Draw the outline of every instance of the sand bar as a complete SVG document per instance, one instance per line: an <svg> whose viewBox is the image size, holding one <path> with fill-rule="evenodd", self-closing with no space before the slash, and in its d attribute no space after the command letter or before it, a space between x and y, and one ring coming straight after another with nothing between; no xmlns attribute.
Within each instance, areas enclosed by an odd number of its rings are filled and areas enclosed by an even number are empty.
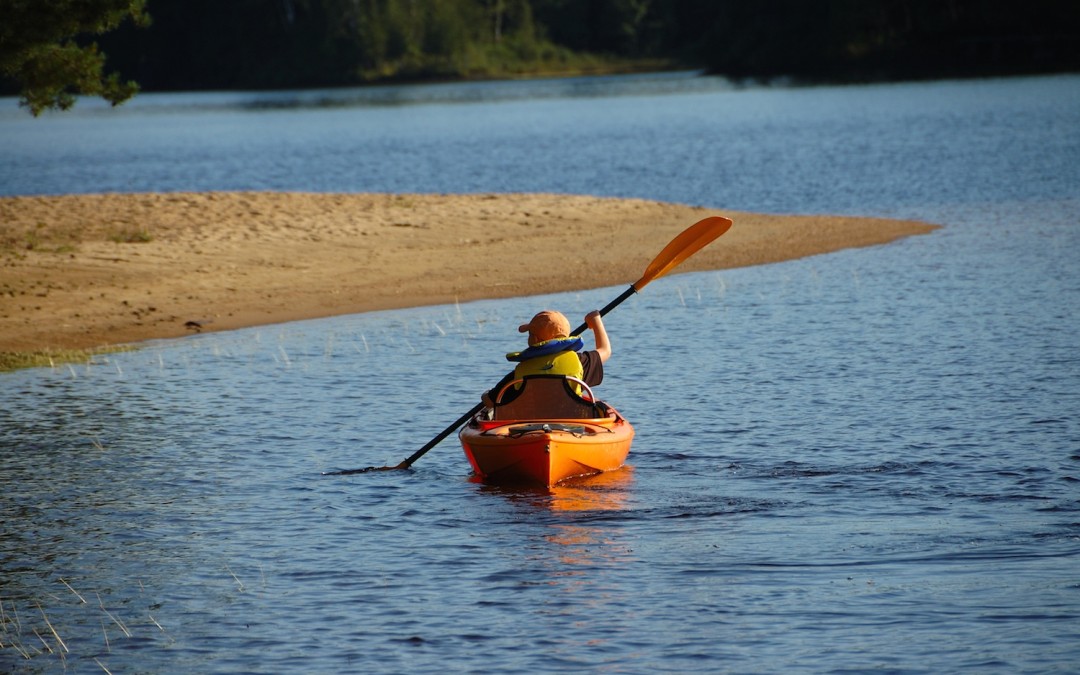
<svg viewBox="0 0 1080 675"><path fill-rule="evenodd" d="M884 244L906 236L930 232L936 226L920 222L838 216L781 216L744 213L644 200L541 194L415 195L249 192L241 193L155 193L17 197L0 198L0 352L85 349L257 325L385 309L622 285L638 280L649 261L680 231L707 215L724 215L736 221L731 231L682 265L678 272L722 269L776 262L848 248Z"/></svg>

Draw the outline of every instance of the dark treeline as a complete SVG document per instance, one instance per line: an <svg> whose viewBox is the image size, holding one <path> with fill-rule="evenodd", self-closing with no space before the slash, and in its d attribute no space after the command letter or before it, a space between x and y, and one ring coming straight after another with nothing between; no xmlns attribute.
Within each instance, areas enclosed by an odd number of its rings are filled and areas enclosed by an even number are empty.
<svg viewBox="0 0 1080 675"><path fill-rule="evenodd" d="M644 63L651 67L695 67L737 78L795 77L814 81L847 81L1046 72L1080 70L1080 0L148 0L152 25L142 29L129 24L96 39L108 58L108 68L139 82L144 90L296 87L338 85L389 79L432 79L582 71Z"/></svg>

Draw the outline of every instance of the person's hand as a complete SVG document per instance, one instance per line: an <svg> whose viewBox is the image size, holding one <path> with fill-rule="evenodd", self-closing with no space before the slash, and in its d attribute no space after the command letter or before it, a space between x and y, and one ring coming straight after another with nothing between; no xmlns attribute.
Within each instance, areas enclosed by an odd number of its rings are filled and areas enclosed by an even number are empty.
<svg viewBox="0 0 1080 675"><path fill-rule="evenodd" d="M611 343L599 311L595 310L586 315L585 320L586 325L592 330L596 346L595 350L599 355L602 362L606 362L609 358L611 354Z"/></svg>

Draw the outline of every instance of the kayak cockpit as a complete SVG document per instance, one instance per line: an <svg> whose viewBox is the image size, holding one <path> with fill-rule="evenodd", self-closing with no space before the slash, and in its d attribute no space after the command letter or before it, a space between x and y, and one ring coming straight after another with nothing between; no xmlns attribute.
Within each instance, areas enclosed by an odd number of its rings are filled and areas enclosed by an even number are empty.
<svg viewBox="0 0 1080 675"><path fill-rule="evenodd" d="M587 419L606 417L606 412L602 410L590 387L582 379L560 375L531 375L510 382L501 388L494 399L490 417L497 420L558 419Z"/></svg>

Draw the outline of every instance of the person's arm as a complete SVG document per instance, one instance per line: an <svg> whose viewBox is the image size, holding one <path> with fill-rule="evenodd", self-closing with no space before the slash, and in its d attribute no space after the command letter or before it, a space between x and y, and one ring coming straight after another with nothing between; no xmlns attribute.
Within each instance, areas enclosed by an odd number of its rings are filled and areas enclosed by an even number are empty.
<svg viewBox="0 0 1080 675"><path fill-rule="evenodd" d="M595 310L586 315L585 320L586 325L591 329L594 335L595 345L595 350L599 355L602 363L607 361L610 357L612 352L611 344L599 311Z"/></svg>

